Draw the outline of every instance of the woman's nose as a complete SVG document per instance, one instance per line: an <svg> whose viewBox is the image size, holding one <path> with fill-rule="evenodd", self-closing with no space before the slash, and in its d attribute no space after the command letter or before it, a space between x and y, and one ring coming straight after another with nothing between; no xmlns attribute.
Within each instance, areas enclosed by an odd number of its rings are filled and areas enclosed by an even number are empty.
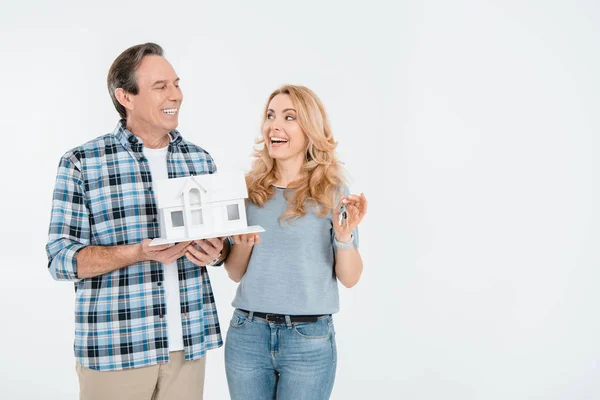
<svg viewBox="0 0 600 400"><path fill-rule="evenodd" d="M271 121L271 129L275 131L280 131L281 129L281 125L279 121L275 119Z"/></svg>

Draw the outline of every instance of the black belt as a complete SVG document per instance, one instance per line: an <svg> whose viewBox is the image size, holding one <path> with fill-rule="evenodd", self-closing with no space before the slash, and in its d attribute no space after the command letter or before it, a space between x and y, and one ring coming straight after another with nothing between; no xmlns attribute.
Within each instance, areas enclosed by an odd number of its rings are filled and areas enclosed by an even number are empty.
<svg viewBox="0 0 600 400"><path fill-rule="evenodd" d="M253 315L257 317L262 318L270 322L279 323L281 324L286 323L286 315L280 314L263 313L259 312L254 312ZM316 322L320 317L328 316L326 315L290 315L290 323L312 322ZM249 315L249 311L242 309L239 310Z"/></svg>

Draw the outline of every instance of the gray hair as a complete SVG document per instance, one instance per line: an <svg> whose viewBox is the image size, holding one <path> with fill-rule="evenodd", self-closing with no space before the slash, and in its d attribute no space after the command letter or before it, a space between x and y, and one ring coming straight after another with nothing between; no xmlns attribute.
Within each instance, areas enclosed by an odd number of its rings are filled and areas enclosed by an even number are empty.
<svg viewBox="0 0 600 400"><path fill-rule="evenodd" d="M121 118L127 119L126 108L118 102L115 93L116 89L121 88L127 92L136 95L139 89L135 73L142 61L143 57L150 55L154 55L163 56L163 48L157 44L149 42L131 47L122 52L113 62L109 70L107 78L107 86L113 103Z"/></svg>

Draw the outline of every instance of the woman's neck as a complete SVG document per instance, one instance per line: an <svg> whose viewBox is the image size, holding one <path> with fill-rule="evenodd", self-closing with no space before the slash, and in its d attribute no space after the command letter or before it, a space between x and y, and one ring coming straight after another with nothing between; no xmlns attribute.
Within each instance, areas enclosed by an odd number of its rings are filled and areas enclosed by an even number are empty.
<svg viewBox="0 0 600 400"><path fill-rule="evenodd" d="M290 183L300 178L301 169L303 164L303 160L295 160L276 160L276 179L275 186L287 188Z"/></svg>

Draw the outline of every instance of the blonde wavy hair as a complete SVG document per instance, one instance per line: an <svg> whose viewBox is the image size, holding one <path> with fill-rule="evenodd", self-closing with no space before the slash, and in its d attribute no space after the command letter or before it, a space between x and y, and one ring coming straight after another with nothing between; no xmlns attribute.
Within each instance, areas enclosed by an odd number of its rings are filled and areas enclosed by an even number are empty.
<svg viewBox="0 0 600 400"><path fill-rule="evenodd" d="M337 203L344 181L341 165L335 151L337 143L334 139L324 106L316 94L311 90L303 86L284 85L272 93L267 100L263 115L263 126L267 117L268 107L272 99L279 94L289 95L297 111L298 124L307 138L306 156L299 179L290 183L284 194L288 202L288 208L280 218L280 223L286 220L291 220L304 216L307 212L307 207L315 207L315 212L322 218L334 209ZM262 145L260 149L255 150L251 170L246 176L249 198L255 205L262 206L275 194L276 190L275 184L278 176L276 161L270 157L261 128L261 137L255 141L257 145Z"/></svg>

